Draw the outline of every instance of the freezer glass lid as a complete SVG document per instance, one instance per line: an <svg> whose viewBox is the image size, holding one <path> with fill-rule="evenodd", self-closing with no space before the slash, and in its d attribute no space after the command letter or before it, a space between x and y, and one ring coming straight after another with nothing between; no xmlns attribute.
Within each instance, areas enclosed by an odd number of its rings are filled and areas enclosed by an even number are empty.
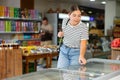
<svg viewBox="0 0 120 80"><path fill-rule="evenodd" d="M93 74L85 72L74 71L70 70L72 71L68 70L64 70L54 69L46 69L44 70L43 70L36 72L31 73L23 75L19 77L17 77L6 79L7 80L92 80L102 75L98 74Z"/></svg>
<svg viewBox="0 0 120 80"><path fill-rule="evenodd" d="M87 64L83 66L82 64L82 66L78 65L71 66L60 69L55 68L43 69L37 72L35 72L31 73L16 77L7 79L5 80L96 80L96 78L99 78L110 73L116 72L116 71L120 70L120 61L113 60L99 59L89 59L87 62Z"/></svg>
<svg viewBox="0 0 120 80"><path fill-rule="evenodd" d="M115 71L120 70L120 61L118 60L114 60L100 59L92 59L88 60L88 61L86 65L78 65L74 66L76 65L72 66L66 67L63 69L72 70L84 72L87 72L91 73L104 75Z"/></svg>

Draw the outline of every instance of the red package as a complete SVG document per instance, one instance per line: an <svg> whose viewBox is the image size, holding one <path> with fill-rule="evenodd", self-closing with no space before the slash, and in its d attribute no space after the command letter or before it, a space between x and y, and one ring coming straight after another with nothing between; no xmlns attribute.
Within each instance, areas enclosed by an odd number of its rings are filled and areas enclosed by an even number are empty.
<svg viewBox="0 0 120 80"><path fill-rule="evenodd" d="M114 39L111 43L111 47L117 47L115 48L120 47L120 38L118 38Z"/></svg>

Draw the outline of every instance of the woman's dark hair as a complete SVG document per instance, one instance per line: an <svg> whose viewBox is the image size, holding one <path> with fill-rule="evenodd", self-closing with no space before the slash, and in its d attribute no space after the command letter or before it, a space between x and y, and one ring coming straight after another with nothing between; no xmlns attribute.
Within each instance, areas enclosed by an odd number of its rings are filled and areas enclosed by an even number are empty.
<svg viewBox="0 0 120 80"><path fill-rule="evenodd" d="M72 5L70 9L70 13L76 10L80 10L81 9L77 6L79 5Z"/></svg>
<svg viewBox="0 0 120 80"><path fill-rule="evenodd" d="M47 17L43 17L42 21L43 20L44 22L44 20L48 21Z"/></svg>

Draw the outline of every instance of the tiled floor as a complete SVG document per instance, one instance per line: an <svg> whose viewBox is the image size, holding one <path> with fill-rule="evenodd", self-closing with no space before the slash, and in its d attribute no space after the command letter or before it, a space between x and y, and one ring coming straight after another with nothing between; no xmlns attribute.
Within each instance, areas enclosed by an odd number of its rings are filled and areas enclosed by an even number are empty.
<svg viewBox="0 0 120 80"><path fill-rule="evenodd" d="M52 68L56 68L57 67L57 58L55 57L53 58L53 60L52 60ZM92 53L87 51L87 54L85 55L86 56L86 59L92 58L92 54L91 54ZM43 69L43 67L41 65L38 65L37 69L39 71L40 69ZM45 64L42 64L45 65ZM44 62L45 63L45 62Z"/></svg>
<svg viewBox="0 0 120 80"><path fill-rule="evenodd" d="M57 60L53 60L52 63L52 67L50 68L56 68L57 66ZM42 67L44 66L42 65L44 65L46 64L41 65L39 64L38 63L37 70L38 71L42 69L46 69Z"/></svg>
<svg viewBox="0 0 120 80"><path fill-rule="evenodd" d="M52 68L56 68L57 66L57 60L53 60L52 63Z"/></svg>
<svg viewBox="0 0 120 80"><path fill-rule="evenodd" d="M57 67L57 60L56 57L55 58L53 58L53 60L52 60L52 68L56 68ZM87 60L88 59L92 57L92 54L89 52L85 55ZM38 67L37 67L37 71L39 71L40 69L43 69L43 67L41 65L38 65ZM45 62L44 63L45 63ZM44 64L45 65L45 64Z"/></svg>

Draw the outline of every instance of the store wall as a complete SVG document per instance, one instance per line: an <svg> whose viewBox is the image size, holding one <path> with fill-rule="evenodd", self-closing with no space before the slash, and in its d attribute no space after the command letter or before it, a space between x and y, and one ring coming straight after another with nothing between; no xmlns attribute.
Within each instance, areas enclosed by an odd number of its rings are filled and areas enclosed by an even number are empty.
<svg viewBox="0 0 120 80"><path fill-rule="evenodd" d="M120 1L115 1L117 0L113 1L107 1L107 4L105 6L105 35L107 35L107 30L109 30L113 28L114 27L114 23L113 22L116 16L120 17Z"/></svg>
<svg viewBox="0 0 120 80"><path fill-rule="evenodd" d="M0 0L0 5L2 5L10 7L16 7L20 8L20 0Z"/></svg>
<svg viewBox="0 0 120 80"><path fill-rule="evenodd" d="M34 4L35 3L34 9L35 8L37 10L38 10L43 14L48 8L50 4L45 0L35 0ZM46 4L47 4L47 5L46 6Z"/></svg>
<svg viewBox="0 0 120 80"><path fill-rule="evenodd" d="M64 9L69 10L72 4L73 6L73 3L67 3L67 4L64 2L63 1L60 5L62 9Z"/></svg>
<svg viewBox="0 0 120 80"><path fill-rule="evenodd" d="M111 28L112 26L113 28L113 22L114 18L116 15L116 1L108 1L106 5L105 6L105 30L104 28L105 32L105 35L107 35L107 30Z"/></svg>
<svg viewBox="0 0 120 80"><path fill-rule="evenodd" d="M119 0L116 4L116 12L117 10L116 15L116 16L120 17L120 2Z"/></svg>
<svg viewBox="0 0 120 80"><path fill-rule="evenodd" d="M54 11L58 8L62 9L60 10L64 9L69 10L69 7L73 4L71 3L68 2L68 3L56 1L53 2L52 0L35 0L35 9L39 10L42 14L46 13L51 7Z"/></svg>

